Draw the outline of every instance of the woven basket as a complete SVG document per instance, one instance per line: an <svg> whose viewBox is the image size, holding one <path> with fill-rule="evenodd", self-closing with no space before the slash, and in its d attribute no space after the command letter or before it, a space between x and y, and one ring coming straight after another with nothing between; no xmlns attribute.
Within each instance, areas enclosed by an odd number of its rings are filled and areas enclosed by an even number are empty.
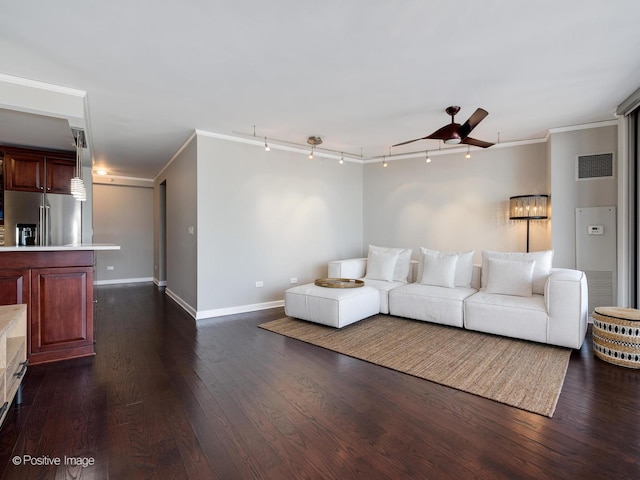
<svg viewBox="0 0 640 480"><path fill-rule="evenodd" d="M594 320L592 333L594 353L597 357L610 363L630 368L640 368L640 310L616 307L595 307L593 315Z"/></svg>

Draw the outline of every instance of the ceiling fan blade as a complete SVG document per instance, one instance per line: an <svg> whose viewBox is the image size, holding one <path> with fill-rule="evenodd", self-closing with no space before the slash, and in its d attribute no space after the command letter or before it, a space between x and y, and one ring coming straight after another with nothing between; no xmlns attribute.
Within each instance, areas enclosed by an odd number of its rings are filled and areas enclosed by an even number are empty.
<svg viewBox="0 0 640 480"><path fill-rule="evenodd" d="M404 145L428 138L429 137L424 137L420 138L404 142L397 144L391 146L394 147L395 147Z"/></svg>
<svg viewBox="0 0 640 480"><path fill-rule="evenodd" d="M444 126L426 137L424 139L433 139L446 140L456 136L456 131L460 125L455 123L451 123Z"/></svg>
<svg viewBox="0 0 640 480"><path fill-rule="evenodd" d="M492 143L479 140L469 137L465 137L461 142L462 144L466 144L483 148L487 148L493 146L491 145L495 145Z"/></svg>
<svg viewBox="0 0 640 480"><path fill-rule="evenodd" d="M464 139L488 114L488 112L482 108L478 108L460 128L459 131L460 137Z"/></svg>

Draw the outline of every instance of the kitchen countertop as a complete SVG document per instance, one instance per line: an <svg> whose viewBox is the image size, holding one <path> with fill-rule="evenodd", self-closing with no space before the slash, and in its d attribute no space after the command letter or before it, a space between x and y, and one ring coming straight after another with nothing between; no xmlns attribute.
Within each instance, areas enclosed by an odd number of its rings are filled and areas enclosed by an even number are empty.
<svg viewBox="0 0 640 480"><path fill-rule="evenodd" d="M70 245L52 246L0 246L0 253L5 252L28 251L38 252L41 251L83 251L90 250L97 251L120 250L121 246L110 244L68 244Z"/></svg>

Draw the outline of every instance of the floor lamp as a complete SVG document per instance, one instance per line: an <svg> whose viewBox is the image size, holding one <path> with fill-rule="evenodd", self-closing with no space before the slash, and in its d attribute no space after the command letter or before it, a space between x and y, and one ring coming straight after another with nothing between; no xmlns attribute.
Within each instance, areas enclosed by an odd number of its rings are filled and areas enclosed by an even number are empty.
<svg viewBox="0 0 640 480"><path fill-rule="evenodd" d="M527 220L527 234L526 251L529 252L529 226L530 220L540 220L548 218L547 208L548 204L548 195L535 194L531 195L523 195L510 197L509 215L510 220Z"/></svg>

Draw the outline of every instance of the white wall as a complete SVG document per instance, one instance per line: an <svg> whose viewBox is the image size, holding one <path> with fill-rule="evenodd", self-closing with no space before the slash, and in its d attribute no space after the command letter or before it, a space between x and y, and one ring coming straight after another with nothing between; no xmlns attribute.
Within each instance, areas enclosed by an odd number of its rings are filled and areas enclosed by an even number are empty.
<svg viewBox="0 0 640 480"><path fill-rule="evenodd" d="M121 251L96 251L95 281L99 284L145 281L150 281L153 273L153 189L133 186L100 184L94 183L93 188L93 243L108 243L120 245ZM107 266L112 266L114 270L107 270Z"/></svg>
<svg viewBox="0 0 640 480"><path fill-rule="evenodd" d="M526 223L508 220L509 196L548 193L546 144L542 143L525 145L472 151L472 159L465 159L465 152L431 156L432 162L428 165L423 158L390 162L386 169L380 163L366 164L364 171L364 256L368 244L413 248L415 260L421 246L441 250L476 250L474 261L480 263L482 250L524 251L526 246ZM550 248L549 222L531 222L530 251Z"/></svg>
<svg viewBox="0 0 640 480"><path fill-rule="evenodd" d="M549 142L494 147L486 150L472 150L472 159L465 159L463 152L433 155L430 165L421 158L389 162L388 169L377 163L339 165L335 160L307 159L306 154L274 149L268 153L259 145L230 141L200 131L156 179L155 222L158 226L160 183L166 181L166 215L167 227L166 270L167 292L197 319L272 306L281 301L292 277L303 283L325 275L327 261L366 255L368 244L412 247L415 259L420 246L443 250L476 250L475 262L480 263L481 250L525 251L526 223L508 220L509 196L551 193L552 221L531 222L530 250L556 249L555 266L566 266L566 236L570 236L570 257L574 259L573 214L577 202L608 203L609 195L595 197L589 187L574 185L573 168L576 154L608 152L609 137L616 138L615 127L554 134ZM159 267L158 231L154 248L155 268ZM571 176L567 177L567 156L571 157ZM569 225L564 213L568 209L572 212ZM258 281L264 282L263 288L255 288ZM194 235L188 234L193 225Z"/></svg>
<svg viewBox="0 0 640 480"><path fill-rule="evenodd" d="M575 208L580 207L613 206L617 205L617 178L605 178L575 181L575 163L578 155L584 155L616 152L618 144L617 125L603 127L552 133L549 140L549 153L551 169L549 175L552 192L552 217L553 221L552 240L554 251L554 267L576 268L575 236Z"/></svg>
<svg viewBox="0 0 640 480"><path fill-rule="evenodd" d="M258 306L281 300L293 276L302 284L327 275L327 262L339 258L347 258L360 253L362 246L362 166L354 163L338 164L336 160L308 159L305 153L284 151L274 148L268 153L260 146L232 142L208 136L198 135L198 310L200 317L219 314L229 308L250 305ZM264 288L255 288L256 281L264 281Z"/></svg>
<svg viewBox="0 0 640 480"><path fill-rule="evenodd" d="M194 315L197 307L198 266L197 247L197 234L198 230L197 219L197 143L194 136L184 148L162 172L155 180L154 187L154 215L166 214L166 232L160 232L159 227L162 222L157 222L154 234L156 239L152 245L158 246L160 237L166 238L166 265L161 265L160 249L154 247L154 272L159 272L163 266L167 276L159 280L166 280L166 293ZM166 206L160 206L160 185L166 182L165 191ZM191 227L194 233L189 234Z"/></svg>

